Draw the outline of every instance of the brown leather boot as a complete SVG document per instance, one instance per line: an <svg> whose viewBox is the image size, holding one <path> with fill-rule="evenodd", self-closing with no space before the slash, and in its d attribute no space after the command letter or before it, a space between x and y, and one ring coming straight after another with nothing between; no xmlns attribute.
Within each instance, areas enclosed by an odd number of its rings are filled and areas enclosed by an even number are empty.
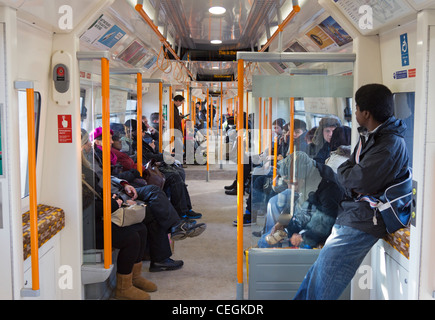
<svg viewBox="0 0 435 320"><path fill-rule="evenodd" d="M132 273L125 275L117 273L117 279L115 293L115 298L121 300L149 300L151 299L150 295L132 285Z"/></svg>
<svg viewBox="0 0 435 320"><path fill-rule="evenodd" d="M157 290L157 285L152 282L148 280L141 276L142 270L142 262L140 262L133 265L132 278L132 282L135 287L145 291L148 292L153 292Z"/></svg>

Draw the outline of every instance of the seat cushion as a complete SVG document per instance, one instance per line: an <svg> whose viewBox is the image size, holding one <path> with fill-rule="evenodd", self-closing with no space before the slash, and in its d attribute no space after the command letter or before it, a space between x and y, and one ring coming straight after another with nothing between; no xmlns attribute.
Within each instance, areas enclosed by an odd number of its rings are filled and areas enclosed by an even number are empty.
<svg viewBox="0 0 435 320"><path fill-rule="evenodd" d="M410 233L410 229L408 228L404 228L397 231L393 234L389 234L383 239L399 252L408 259L409 259L409 255Z"/></svg>
<svg viewBox="0 0 435 320"><path fill-rule="evenodd" d="M38 225L38 247L40 247L65 227L65 215L63 209L41 204L37 205ZM30 247L30 210L22 215L23 225L23 259L26 260L30 255L31 250Z"/></svg>

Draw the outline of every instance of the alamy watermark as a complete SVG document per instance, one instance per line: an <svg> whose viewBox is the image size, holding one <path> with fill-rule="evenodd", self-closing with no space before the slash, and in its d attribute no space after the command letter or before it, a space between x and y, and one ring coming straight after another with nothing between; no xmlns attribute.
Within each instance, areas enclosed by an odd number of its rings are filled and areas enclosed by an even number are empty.
<svg viewBox="0 0 435 320"><path fill-rule="evenodd" d="M359 21L359 28L363 30L369 29L369 30L373 29L373 9L371 6L367 5L363 5L359 7L359 14L361 15Z"/></svg>
<svg viewBox="0 0 435 320"><path fill-rule="evenodd" d="M59 7L58 12L61 15L58 21L58 27L62 30L72 30L73 28L73 10L71 6L67 5L63 5Z"/></svg>

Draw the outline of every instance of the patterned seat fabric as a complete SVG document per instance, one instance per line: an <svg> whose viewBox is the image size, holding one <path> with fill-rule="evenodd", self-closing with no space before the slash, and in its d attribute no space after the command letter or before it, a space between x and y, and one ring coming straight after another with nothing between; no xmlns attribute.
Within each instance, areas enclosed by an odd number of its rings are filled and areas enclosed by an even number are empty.
<svg viewBox="0 0 435 320"><path fill-rule="evenodd" d="M40 204L37 206L38 224L38 242L39 248L61 230L65 227L65 215L63 209L58 208ZM30 239L30 210L22 215L23 225L23 259L25 260L29 257L31 252Z"/></svg>
<svg viewBox="0 0 435 320"><path fill-rule="evenodd" d="M389 234L383 239L399 252L408 259L409 259L409 252L410 234L410 230L409 228L405 228L397 231L393 234Z"/></svg>

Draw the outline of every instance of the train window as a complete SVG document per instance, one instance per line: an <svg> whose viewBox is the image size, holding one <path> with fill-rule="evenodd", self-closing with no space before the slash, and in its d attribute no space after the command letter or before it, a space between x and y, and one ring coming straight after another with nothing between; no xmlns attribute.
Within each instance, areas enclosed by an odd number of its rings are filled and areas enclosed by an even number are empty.
<svg viewBox="0 0 435 320"><path fill-rule="evenodd" d="M409 157L409 166L412 166L413 160L413 150L414 128L414 122L415 92L404 92L402 93L394 93L395 109L395 114L396 118L401 119L406 123L407 129L405 133L405 141L408 149Z"/></svg>
<svg viewBox="0 0 435 320"><path fill-rule="evenodd" d="M80 106L81 113L80 111L81 118L81 122L83 126L83 122L87 119L87 109L85 105L86 91L85 89L81 89L80 92Z"/></svg>
<svg viewBox="0 0 435 320"><path fill-rule="evenodd" d="M18 91L19 124L20 150L20 159L21 181L21 197L24 198L29 195L28 170L28 148L27 125L27 100L25 91ZM35 91L34 97L35 113L35 136L36 158L37 160L38 148L39 119L40 114L41 102L41 98L40 93Z"/></svg>

